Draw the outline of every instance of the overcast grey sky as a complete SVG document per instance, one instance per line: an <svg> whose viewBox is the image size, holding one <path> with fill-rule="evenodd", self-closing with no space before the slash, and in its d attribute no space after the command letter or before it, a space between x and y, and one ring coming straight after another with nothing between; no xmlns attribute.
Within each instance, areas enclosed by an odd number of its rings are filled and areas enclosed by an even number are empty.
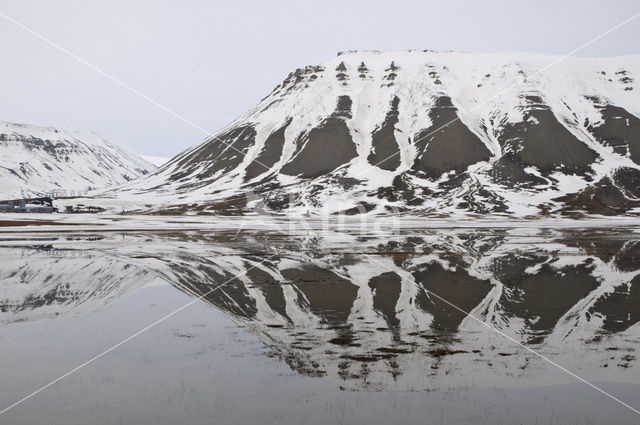
<svg viewBox="0 0 640 425"><path fill-rule="evenodd" d="M0 0L0 13L4 13L213 133L254 105L297 67L325 62L342 49L401 49L410 48L476 51L513 50L561 54L566 53L640 11L640 1L591 0L573 1L450 1L270 1L50 1ZM202 133L4 19L0 18L1 57L0 72L0 120L45 124L94 131L145 155L173 156L204 138ZM610 56L640 53L640 17L580 52L577 56Z"/></svg>

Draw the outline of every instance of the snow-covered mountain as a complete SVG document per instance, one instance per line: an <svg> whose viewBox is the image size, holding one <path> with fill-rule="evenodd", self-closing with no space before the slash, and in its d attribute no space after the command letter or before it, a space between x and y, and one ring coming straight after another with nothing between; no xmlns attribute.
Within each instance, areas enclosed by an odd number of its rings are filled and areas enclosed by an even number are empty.
<svg viewBox="0 0 640 425"><path fill-rule="evenodd" d="M53 192L63 195L77 195L92 189L103 188L135 179L154 170L155 166L133 153L96 134L66 129L27 124L0 122L0 199L13 199L34 197Z"/></svg>
<svg viewBox="0 0 640 425"><path fill-rule="evenodd" d="M155 205L157 210L238 213L249 211L259 198L245 195L255 193L265 200L265 208L293 213L380 212L394 211L451 215L456 212L503 213L525 216L577 210L593 213L618 214L640 208L640 89L637 80L640 70L640 56L608 58L565 58L549 55L517 53L466 53L427 51L354 51L342 53L328 62L294 71L254 108L216 134L169 161L151 176L129 185L117 195Z"/></svg>

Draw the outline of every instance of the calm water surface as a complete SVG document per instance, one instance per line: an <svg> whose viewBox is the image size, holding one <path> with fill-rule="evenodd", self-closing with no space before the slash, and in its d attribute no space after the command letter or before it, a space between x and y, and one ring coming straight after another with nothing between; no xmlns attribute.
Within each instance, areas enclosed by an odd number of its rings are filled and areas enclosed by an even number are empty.
<svg viewBox="0 0 640 425"><path fill-rule="evenodd" d="M292 236L269 232L117 232L3 233L0 237L0 397L1 410L154 323L150 328L1 415L1 424L370 424L531 424L640 423L640 416L550 363L556 363L635 408L640 410L640 369L637 363L640 331L640 233L628 228L555 230L517 229L420 229L375 237L362 232L301 232Z"/></svg>

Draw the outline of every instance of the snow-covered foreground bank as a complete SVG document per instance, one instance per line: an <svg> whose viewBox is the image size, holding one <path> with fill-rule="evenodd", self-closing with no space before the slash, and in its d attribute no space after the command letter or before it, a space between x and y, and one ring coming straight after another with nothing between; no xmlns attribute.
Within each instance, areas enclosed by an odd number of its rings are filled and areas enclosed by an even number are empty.
<svg viewBox="0 0 640 425"><path fill-rule="evenodd" d="M632 217L616 217L594 216L577 219L560 217L532 219L524 219L483 216L458 216L452 219L409 216L376 216L370 215L352 216L304 217L294 218L274 215L234 216L191 216L92 214L37 214L5 213L0 216L0 233L67 231L95 230L112 231L139 230L153 232L180 230L215 230L236 232L241 230L288 232L296 233L310 231L322 232L361 231L372 235L385 234L414 229L458 228L475 229L527 228L532 229L601 228L628 228L640 230L640 218Z"/></svg>

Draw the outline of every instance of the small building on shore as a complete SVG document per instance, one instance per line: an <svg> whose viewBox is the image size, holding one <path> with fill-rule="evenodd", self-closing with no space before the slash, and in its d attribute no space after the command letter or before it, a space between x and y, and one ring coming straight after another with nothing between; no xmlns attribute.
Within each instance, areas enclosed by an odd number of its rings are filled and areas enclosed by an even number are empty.
<svg viewBox="0 0 640 425"><path fill-rule="evenodd" d="M57 210L50 204L50 199L46 198L41 198L43 199L31 200L28 205L25 200L13 201L8 201L0 203L0 212L11 213L51 213ZM49 201L47 204L47 199Z"/></svg>

